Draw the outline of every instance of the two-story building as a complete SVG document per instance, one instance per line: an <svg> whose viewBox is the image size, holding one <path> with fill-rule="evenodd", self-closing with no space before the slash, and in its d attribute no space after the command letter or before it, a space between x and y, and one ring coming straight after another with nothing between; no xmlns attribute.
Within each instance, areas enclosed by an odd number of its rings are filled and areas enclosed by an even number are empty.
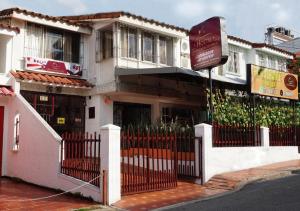
<svg viewBox="0 0 300 211"><path fill-rule="evenodd" d="M76 16L54 17L17 8L13 8L0 11L0 144L0 175L17 177L36 184L67 190L73 188L75 183L68 178L59 179L63 176L59 173L59 149L62 132L99 132L100 127L109 123L121 126L132 124L152 124L159 120L167 122L177 119L180 123L193 125L207 120L207 94L208 74L205 70L196 72L190 69L188 30L133 14L124 12L100 13ZM254 64L285 72L287 60L292 59L294 54L263 43L254 43L228 35L229 51L229 58L226 64L213 70L214 87L248 90L247 77L247 64ZM99 198L98 191L93 194Z"/></svg>

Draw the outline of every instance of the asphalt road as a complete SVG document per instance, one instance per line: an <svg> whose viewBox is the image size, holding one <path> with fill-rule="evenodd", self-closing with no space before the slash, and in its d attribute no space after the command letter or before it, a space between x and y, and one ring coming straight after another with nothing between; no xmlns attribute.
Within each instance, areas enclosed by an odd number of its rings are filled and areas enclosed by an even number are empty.
<svg viewBox="0 0 300 211"><path fill-rule="evenodd" d="M255 183L245 186L242 190L217 198L199 202L197 202L174 208L168 210L170 211L180 210L211 211L277 211L300 211L300 172L291 176L275 180Z"/></svg>

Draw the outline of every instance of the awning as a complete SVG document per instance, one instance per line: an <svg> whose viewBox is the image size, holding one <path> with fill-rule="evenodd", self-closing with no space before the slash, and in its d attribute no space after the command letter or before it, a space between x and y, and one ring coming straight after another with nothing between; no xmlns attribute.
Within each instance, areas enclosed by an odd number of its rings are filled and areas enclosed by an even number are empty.
<svg viewBox="0 0 300 211"><path fill-rule="evenodd" d="M11 87L4 86L0 86L0 96L14 96L14 92Z"/></svg>
<svg viewBox="0 0 300 211"><path fill-rule="evenodd" d="M30 83L30 82L34 82L45 83L51 85L51 84L55 85L64 86L83 88L90 88L94 86L87 81L83 79L77 78L72 76L58 75L43 73L39 72L21 71L11 71L11 73L17 80Z"/></svg>
<svg viewBox="0 0 300 211"><path fill-rule="evenodd" d="M175 75L184 76L195 79L208 78L208 72L207 70L199 71L193 71L193 70L176 67L169 67L149 68L124 68L116 67L115 71L115 75L118 76L140 75ZM212 79L216 81L220 81L222 82L236 84L244 85L248 82L247 81L239 78L240 77L232 78L212 74Z"/></svg>

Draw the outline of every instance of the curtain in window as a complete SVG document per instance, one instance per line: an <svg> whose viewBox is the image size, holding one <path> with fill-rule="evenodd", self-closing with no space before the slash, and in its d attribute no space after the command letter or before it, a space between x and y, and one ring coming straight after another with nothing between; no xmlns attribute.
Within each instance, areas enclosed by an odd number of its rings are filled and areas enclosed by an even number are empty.
<svg viewBox="0 0 300 211"><path fill-rule="evenodd" d="M167 42L165 38L161 37L159 39L159 60L161 64L166 64L167 62Z"/></svg>
<svg viewBox="0 0 300 211"><path fill-rule="evenodd" d="M43 57L43 28L44 27L29 23L28 22L26 30L25 47L25 55L28 56L35 57L39 57L39 58Z"/></svg>
<svg viewBox="0 0 300 211"><path fill-rule="evenodd" d="M65 33L64 39L64 43L63 50L64 55L63 58L64 56L64 61L68 62L72 62L72 38L71 34Z"/></svg>
<svg viewBox="0 0 300 211"><path fill-rule="evenodd" d="M129 29L128 32L128 57L133 58L137 58L137 31L133 29Z"/></svg>
<svg viewBox="0 0 300 211"><path fill-rule="evenodd" d="M154 36L148 33L144 33L143 36L143 43L142 41L143 47L143 60L148 61L154 62Z"/></svg>
<svg viewBox="0 0 300 211"><path fill-rule="evenodd" d="M121 30L121 56L124 57L128 57L128 29L124 27L122 27Z"/></svg>

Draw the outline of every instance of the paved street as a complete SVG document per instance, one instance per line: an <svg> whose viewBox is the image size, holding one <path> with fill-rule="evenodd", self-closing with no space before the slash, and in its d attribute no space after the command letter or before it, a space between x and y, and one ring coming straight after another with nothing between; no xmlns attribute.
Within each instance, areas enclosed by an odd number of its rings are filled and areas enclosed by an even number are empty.
<svg viewBox="0 0 300 211"><path fill-rule="evenodd" d="M246 211L253 211L257 210L270 211L285 211L300 210L300 174L296 174L291 176L275 180L251 184L245 187L240 191L218 198L191 204L175 208L168 210L189 210L214 211L218 210L223 211L241 210Z"/></svg>

